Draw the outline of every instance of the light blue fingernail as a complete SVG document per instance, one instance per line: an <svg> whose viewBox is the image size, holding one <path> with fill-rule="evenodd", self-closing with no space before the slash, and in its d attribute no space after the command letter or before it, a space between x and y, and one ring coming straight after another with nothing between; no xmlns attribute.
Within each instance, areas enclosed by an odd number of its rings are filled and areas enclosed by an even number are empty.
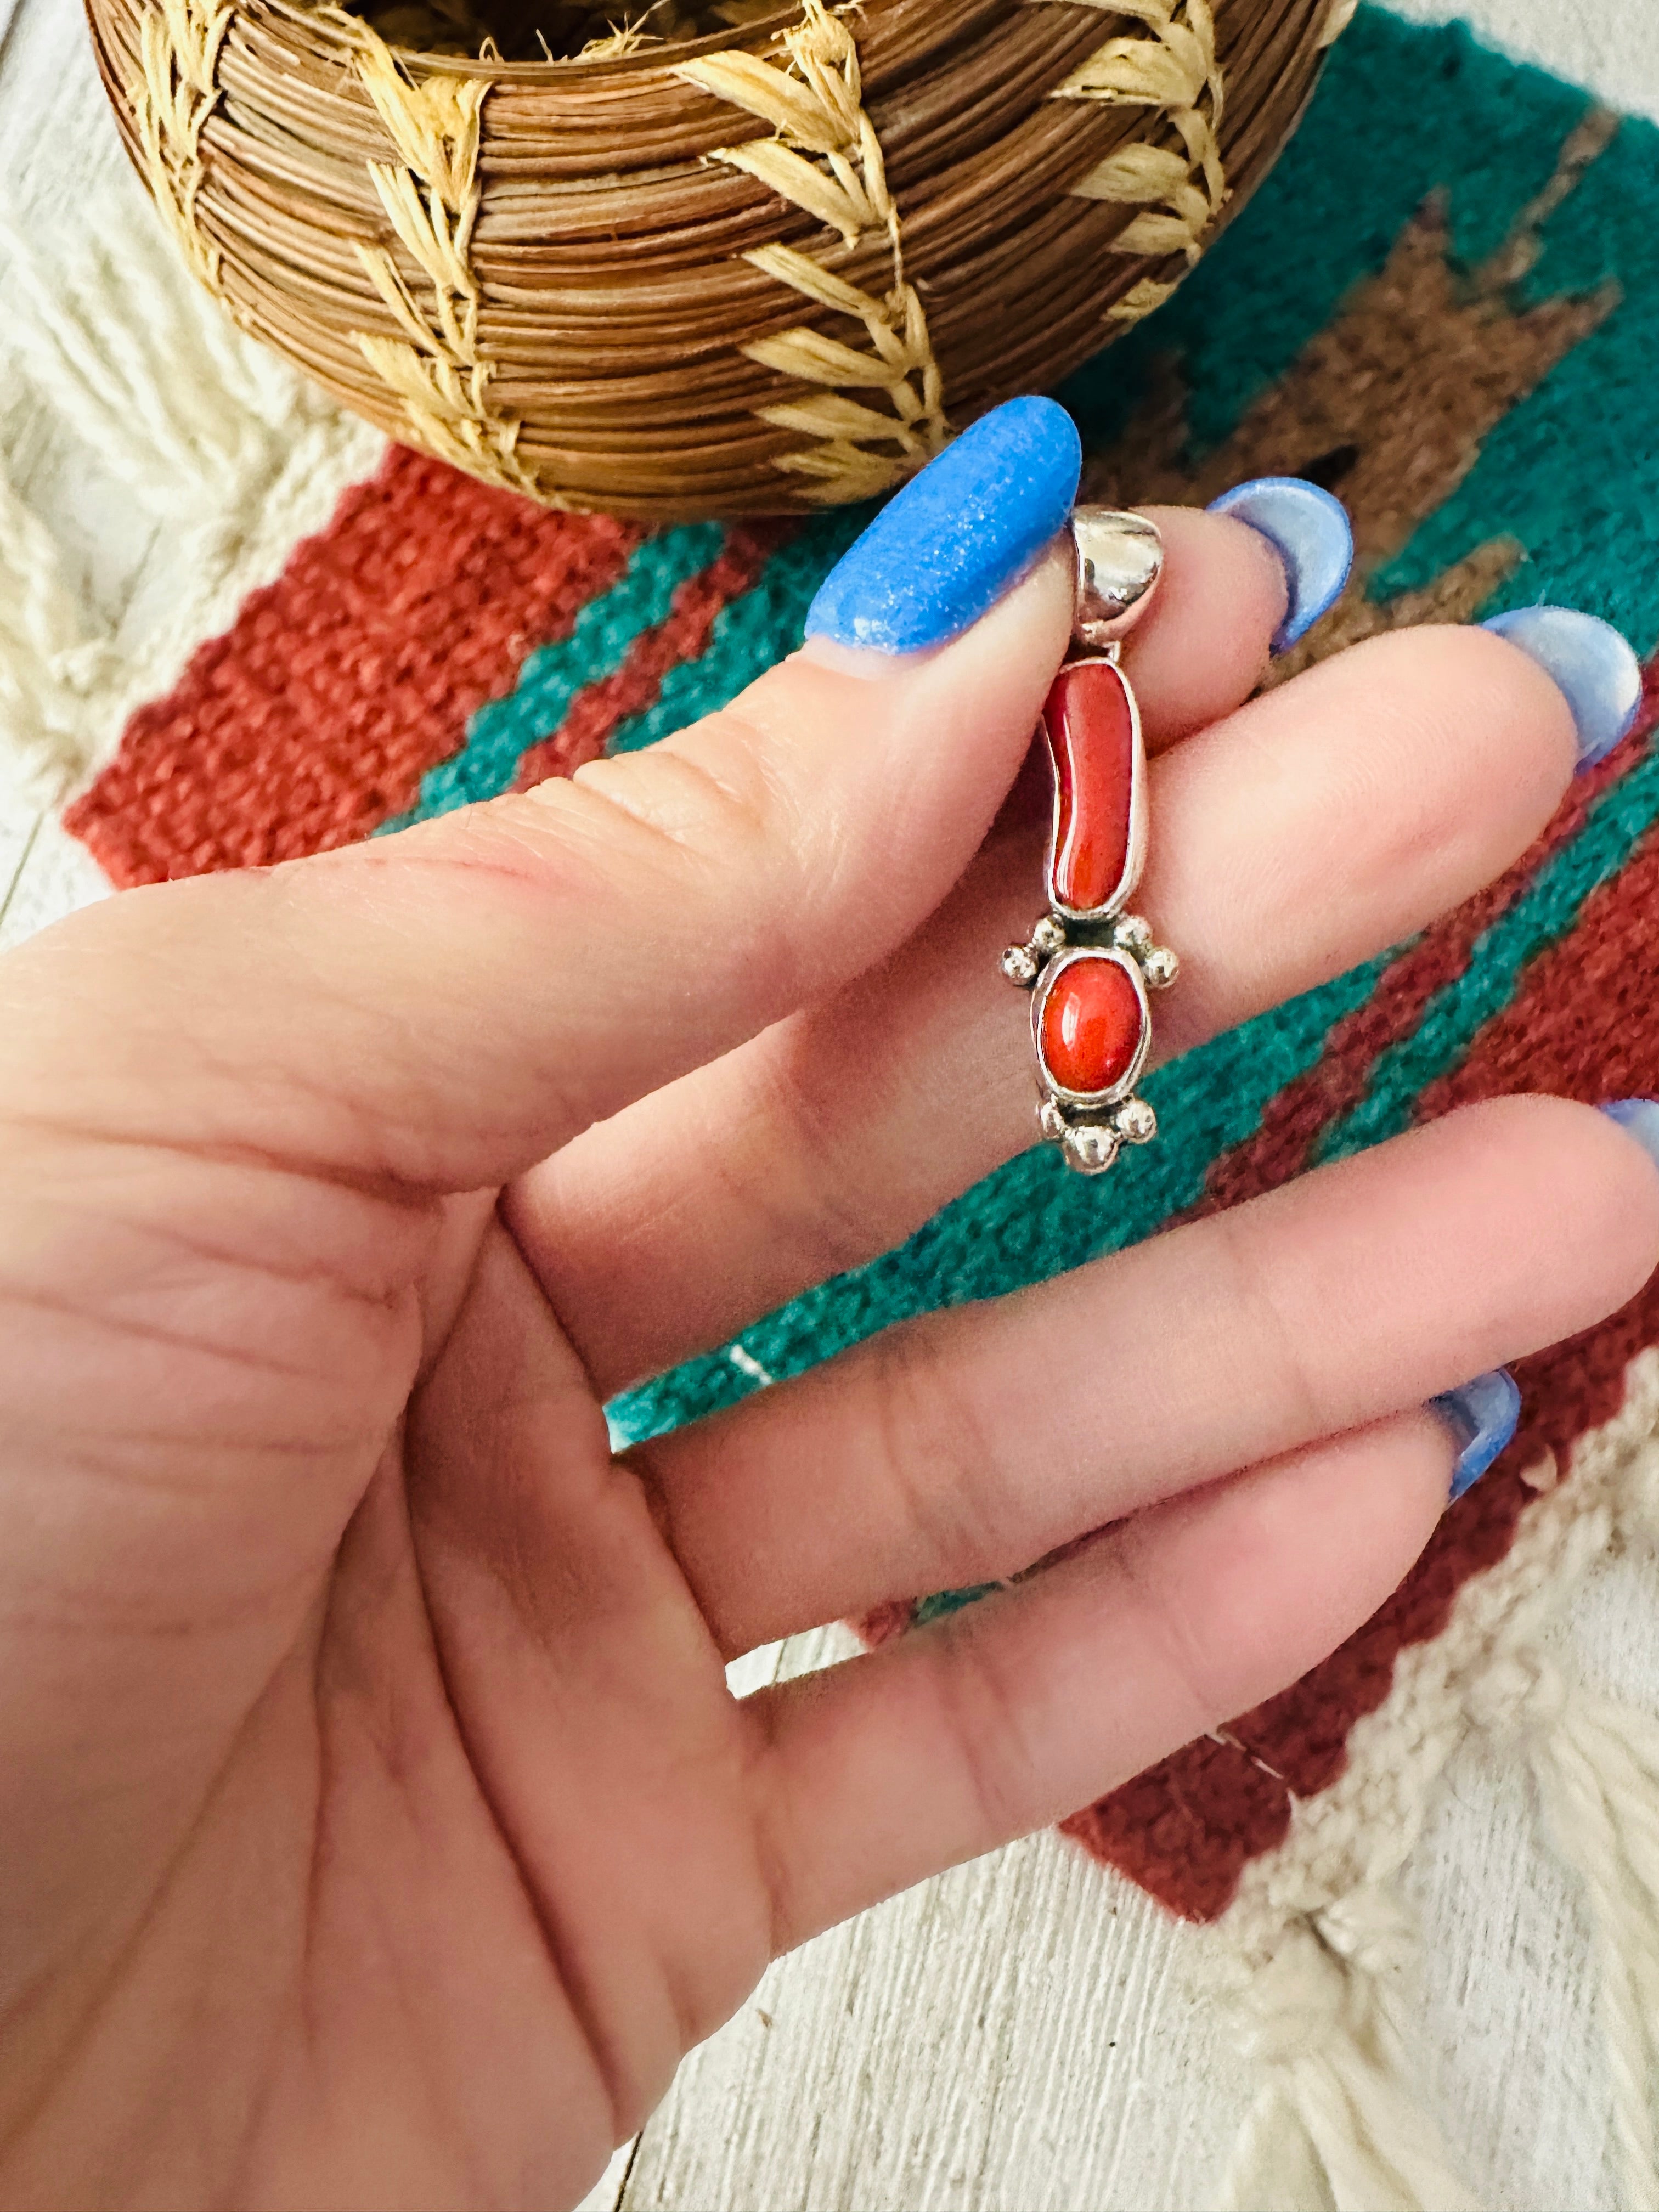
<svg viewBox="0 0 1659 2212"><path fill-rule="evenodd" d="M1069 414L1050 399L1027 396L1007 402L973 424L890 501L827 576L807 611L805 634L893 654L937 646L969 627L988 610L1065 525L1076 497L1082 459L1079 436Z"/></svg>
<svg viewBox="0 0 1659 2212"><path fill-rule="evenodd" d="M1489 1468L1515 1436L1521 1412L1521 1394L1512 1376L1502 1367L1477 1376L1462 1386L1431 1399L1428 1403L1450 1431L1458 1447L1449 1493L1450 1502L1461 1498Z"/></svg>
<svg viewBox="0 0 1659 2212"><path fill-rule="evenodd" d="M1638 1096L1603 1104L1601 1111L1624 1128L1641 1145L1659 1166L1659 1100Z"/></svg>
<svg viewBox="0 0 1659 2212"><path fill-rule="evenodd" d="M1340 597L1352 571L1354 549L1351 523L1346 508L1334 495L1310 481L1294 477L1268 477L1243 483L1211 503L1209 512L1231 516L1249 525L1273 544L1285 568L1289 594L1287 612L1272 643L1273 653L1281 653L1299 641Z"/></svg>
<svg viewBox="0 0 1659 2212"><path fill-rule="evenodd" d="M1565 606L1540 605L1510 611L1490 618L1481 626L1516 645L1552 677L1569 702L1577 732L1580 769L1587 769L1603 759L1632 727L1643 696L1642 670L1634 651L1619 631L1601 619Z"/></svg>

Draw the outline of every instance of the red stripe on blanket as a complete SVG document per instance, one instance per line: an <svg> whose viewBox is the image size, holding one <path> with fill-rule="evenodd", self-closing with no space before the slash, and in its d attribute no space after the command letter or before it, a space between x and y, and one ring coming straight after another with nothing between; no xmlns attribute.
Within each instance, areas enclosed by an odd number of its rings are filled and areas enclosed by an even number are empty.
<svg viewBox="0 0 1659 2212"><path fill-rule="evenodd" d="M1067 1833L1188 1919L1212 1920L1231 1903L1245 1863L1284 1840L1294 1796L1311 1796L1341 1776L1350 1729L1388 1697L1400 1652L1442 1633L1462 1583L1504 1559L1534 1489L1523 1479L1549 1452L1564 1468L1574 1440L1619 1413L1630 1360L1659 1337L1658 1279L1599 1328L1515 1365L1526 1407L1522 1431L1498 1468L1447 1515L1403 1586L1352 1638L1295 1685L1210 1739L1188 1746L1065 1824ZM1587 1099L1659 1094L1659 1004L1643 955L1659 902L1659 833L1650 833L1618 876L1589 896L1571 934L1529 963L1514 1000L1483 1028L1460 1067L1424 1091L1417 1118L1428 1119L1477 1099L1529 1089ZM1322 1128L1359 1098L1376 1054L1413 1027L1428 994L1462 970L1476 935L1510 903L1545 855L1579 825L1588 804L1620 772L1612 763L1576 787L1542 845L1474 904L1431 932L1389 970L1371 1003L1335 1030L1321 1066L1280 1096L1261 1134L1217 1165L1204 1211L1279 1183L1304 1165ZM1649 726L1659 704L1659 669L1649 677Z"/></svg>
<svg viewBox="0 0 1659 2212"><path fill-rule="evenodd" d="M799 526L782 520L732 527L722 550L708 568L676 587L667 618L635 639L620 668L586 686L574 700L558 731L525 752L514 786L524 790L553 775L567 775L602 754L613 732L625 719L644 712L656 702L663 679L672 668L698 658L707 649L715 619L723 609L757 580L772 551Z"/></svg>
<svg viewBox="0 0 1659 2212"><path fill-rule="evenodd" d="M471 713L510 689L527 653L569 630L583 605L617 580L642 532L609 518L555 514L404 449L392 448L377 474L344 493L327 528L297 546L277 580L248 596L228 632L199 647L173 692L133 714L114 760L65 813L65 823L118 886L283 860L356 841L416 801L422 775L459 748Z"/></svg>

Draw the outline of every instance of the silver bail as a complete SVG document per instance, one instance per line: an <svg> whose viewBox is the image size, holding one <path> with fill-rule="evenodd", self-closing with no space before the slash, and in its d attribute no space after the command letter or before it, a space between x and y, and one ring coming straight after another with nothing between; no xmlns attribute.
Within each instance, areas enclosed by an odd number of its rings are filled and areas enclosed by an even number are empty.
<svg viewBox="0 0 1659 2212"><path fill-rule="evenodd" d="M1155 525L1139 514L1083 504L1073 510L1070 526L1076 556L1073 635L1079 646L1103 652L1124 638L1149 606L1161 574L1163 561L1162 538Z"/></svg>

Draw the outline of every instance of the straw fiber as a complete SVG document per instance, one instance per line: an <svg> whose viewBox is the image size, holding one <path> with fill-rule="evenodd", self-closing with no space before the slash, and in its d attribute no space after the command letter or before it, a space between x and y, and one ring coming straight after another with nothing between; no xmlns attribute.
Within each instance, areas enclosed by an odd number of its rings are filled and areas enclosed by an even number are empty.
<svg viewBox="0 0 1659 2212"><path fill-rule="evenodd" d="M101 68L132 156L188 264L236 319L398 440L546 504L653 520L796 511L867 498L890 488L975 415L1014 392L1049 386L1165 299L1266 168L1301 112L1348 0L876 0L830 12L817 0L732 27L765 0L727 0L698 15L667 0L617 30L583 0L492 0L487 19L462 0L408 0L370 18L289 0L87 0Z"/></svg>

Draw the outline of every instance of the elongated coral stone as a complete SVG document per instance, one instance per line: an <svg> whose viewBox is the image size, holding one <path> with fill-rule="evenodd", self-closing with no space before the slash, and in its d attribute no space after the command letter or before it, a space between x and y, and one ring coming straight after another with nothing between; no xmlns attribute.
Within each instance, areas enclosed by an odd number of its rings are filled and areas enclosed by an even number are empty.
<svg viewBox="0 0 1659 2212"><path fill-rule="evenodd" d="M1139 764L1133 705L1125 678L1111 662L1085 661L1060 670L1045 702L1043 723L1055 770L1058 805L1049 886L1055 904L1076 913L1091 913L1119 904L1133 887L1130 876L1133 811Z"/></svg>
<svg viewBox="0 0 1659 2212"><path fill-rule="evenodd" d="M1088 1096L1109 1091L1126 1076L1139 1049L1145 1016L1140 996L1122 961L1109 955L1076 959L1061 970L1048 990L1041 1017L1040 1045L1043 1065L1054 1083L1064 1090Z"/></svg>

